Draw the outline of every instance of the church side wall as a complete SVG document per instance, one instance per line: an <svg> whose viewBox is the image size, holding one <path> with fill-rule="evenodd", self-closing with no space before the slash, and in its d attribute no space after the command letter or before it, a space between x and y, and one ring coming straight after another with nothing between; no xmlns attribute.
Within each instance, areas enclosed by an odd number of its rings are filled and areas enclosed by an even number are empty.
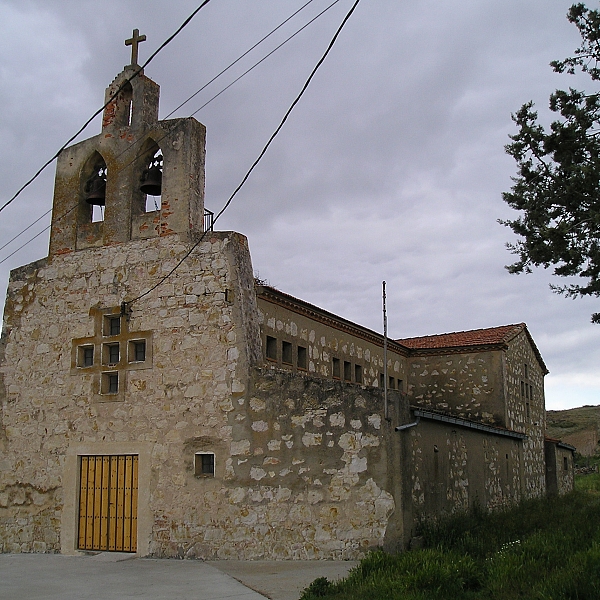
<svg viewBox="0 0 600 600"><path fill-rule="evenodd" d="M153 553L158 556L170 556L175 543L183 547L187 556L230 559L358 559L369 549L401 543L402 507L395 499L400 488L401 459L397 436L392 425L383 418L383 399L380 390L338 382L324 382L319 378L272 369L255 368L247 394L234 401L228 416L232 431L231 456L227 461L223 481L206 490L206 481L190 482L189 491L195 490L194 514L178 511L165 519L164 528L170 532L170 539L154 544ZM400 397L394 391L390 395L392 416L397 419L399 409L408 418L408 407L400 405Z"/></svg>
<svg viewBox="0 0 600 600"><path fill-rule="evenodd" d="M414 466L411 485L415 520L435 518L441 515L466 510L475 504L491 509L517 502L521 497L520 474L521 441L501 436L497 436L452 425L421 419L420 423L402 434L409 436L412 462Z"/></svg>
<svg viewBox="0 0 600 600"><path fill-rule="evenodd" d="M262 334L263 352L265 365L297 371L297 347L301 346L307 350L306 366L303 370L308 374L326 378L344 380L374 387L382 387L381 383L384 369L382 342L378 344L316 320L258 297L258 303ZM389 388L405 390L406 382L406 358L388 347L388 377L393 379ZM282 358L282 342L292 343L292 359L288 365ZM270 357L267 351L267 336L277 340L277 357ZM333 374L333 359L339 360L339 373ZM344 372L344 362L349 366L349 378ZM360 370L361 381L357 381L357 366Z"/></svg>
<svg viewBox="0 0 600 600"><path fill-rule="evenodd" d="M505 411L503 391L503 382L502 355L500 351L480 352L417 356L408 358L408 394L411 404L446 412L466 418L505 426Z"/></svg>

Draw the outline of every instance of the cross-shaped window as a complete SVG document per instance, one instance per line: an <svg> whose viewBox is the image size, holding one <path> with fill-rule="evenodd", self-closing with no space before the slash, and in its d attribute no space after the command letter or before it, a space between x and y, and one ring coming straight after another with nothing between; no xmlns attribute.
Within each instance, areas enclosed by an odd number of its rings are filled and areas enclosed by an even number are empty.
<svg viewBox="0 0 600 600"><path fill-rule="evenodd" d="M93 309L89 312L94 319L94 335L90 337L73 339L71 374L91 373L93 378L92 384L94 396L97 401L123 400L126 389L126 376L128 371L152 368L152 331L130 331L128 316L121 313L117 307L108 309Z"/></svg>

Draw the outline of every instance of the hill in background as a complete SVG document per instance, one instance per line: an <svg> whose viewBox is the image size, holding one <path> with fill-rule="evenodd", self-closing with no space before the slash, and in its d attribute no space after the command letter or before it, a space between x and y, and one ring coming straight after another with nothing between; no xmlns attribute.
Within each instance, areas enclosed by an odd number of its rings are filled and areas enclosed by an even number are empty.
<svg viewBox="0 0 600 600"><path fill-rule="evenodd" d="M598 443L600 427L600 406L587 406L565 410L555 411L547 411L547 433L550 437L557 438L576 447L579 454L590 456L599 452Z"/></svg>

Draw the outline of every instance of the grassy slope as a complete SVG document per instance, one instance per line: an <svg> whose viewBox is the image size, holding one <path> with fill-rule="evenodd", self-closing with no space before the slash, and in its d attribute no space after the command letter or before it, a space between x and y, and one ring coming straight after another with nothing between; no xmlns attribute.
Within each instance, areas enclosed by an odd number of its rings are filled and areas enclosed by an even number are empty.
<svg viewBox="0 0 600 600"><path fill-rule="evenodd" d="M577 491L567 497L529 501L511 510L489 514L477 510L468 515L459 515L439 525L426 527L422 532L427 541L427 549L393 555L377 552L370 555L343 581L333 584L322 578L313 582L303 595L302 600L325 598L340 600L421 600L430 599L475 600L513 600L517 599L540 600L598 600L600 594L600 475L590 475L578 481L578 487L589 491Z"/></svg>
<svg viewBox="0 0 600 600"><path fill-rule="evenodd" d="M560 439L566 435L595 428L600 429L600 406L585 406L572 409L557 411L547 411L547 432L552 437Z"/></svg>

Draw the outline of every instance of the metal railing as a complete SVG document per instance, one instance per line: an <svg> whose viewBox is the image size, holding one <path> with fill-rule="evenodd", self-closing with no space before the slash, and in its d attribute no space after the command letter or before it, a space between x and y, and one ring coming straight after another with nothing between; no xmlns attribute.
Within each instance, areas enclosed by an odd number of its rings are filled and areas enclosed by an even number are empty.
<svg viewBox="0 0 600 600"><path fill-rule="evenodd" d="M206 231L213 231L214 219L214 213L205 208L204 209L204 217L203 230Z"/></svg>

